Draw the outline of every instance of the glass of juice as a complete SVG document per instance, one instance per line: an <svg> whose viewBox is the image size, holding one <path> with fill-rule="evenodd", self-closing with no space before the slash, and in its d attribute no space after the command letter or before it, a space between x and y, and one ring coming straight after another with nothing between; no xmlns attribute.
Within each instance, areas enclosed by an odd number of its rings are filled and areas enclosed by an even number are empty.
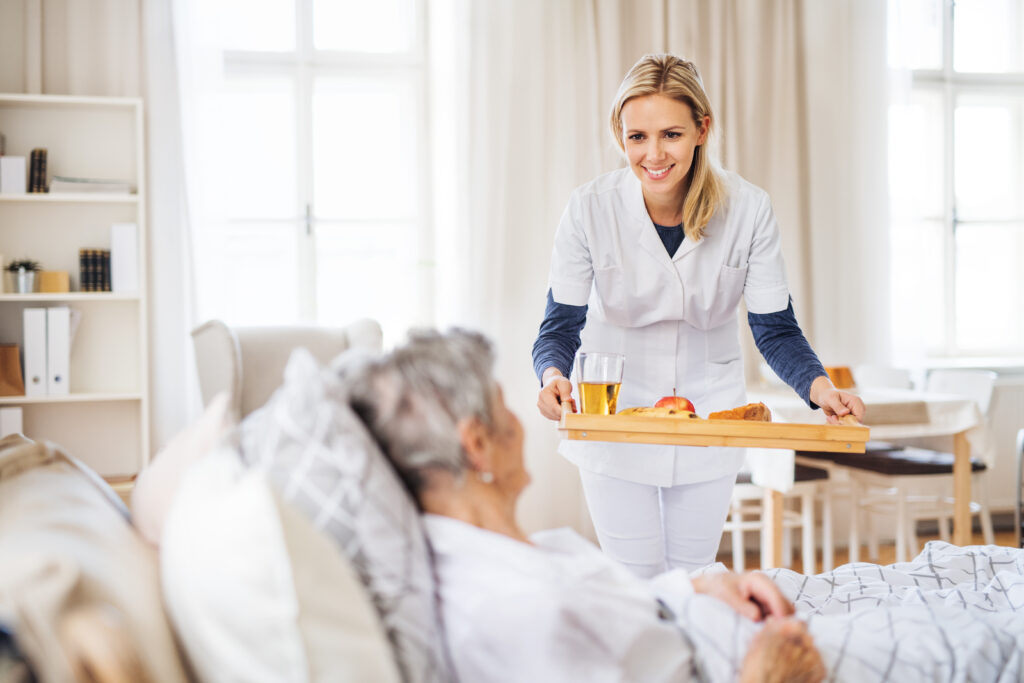
<svg viewBox="0 0 1024 683"><path fill-rule="evenodd" d="M581 412L585 414L614 415L616 411L617 399L621 385L624 365L624 356L618 353L598 352L582 352L577 355L575 364Z"/></svg>

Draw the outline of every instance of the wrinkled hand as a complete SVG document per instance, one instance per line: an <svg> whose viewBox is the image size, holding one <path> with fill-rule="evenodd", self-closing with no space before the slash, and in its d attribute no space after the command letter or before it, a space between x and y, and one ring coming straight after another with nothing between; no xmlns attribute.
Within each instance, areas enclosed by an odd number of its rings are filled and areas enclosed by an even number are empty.
<svg viewBox="0 0 1024 683"><path fill-rule="evenodd" d="M810 390L810 399L821 408L830 424L839 424L839 417L851 414L859 421L863 421L865 408L861 399L855 395L835 388L827 376L820 376L812 382Z"/></svg>
<svg viewBox="0 0 1024 683"><path fill-rule="evenodd" d="M820 654L814 646L813 639L808 632L804 623L793 619L780 619L772 617L768 619L764 627L752 640L740 673L740 683L818 683L825 678L827 671Z"/></svg>
<svg viewBox="0 0 1024 683"><path fill-rule="evenodd" d="M717 598L734 608L738 613L754 621L760 621L767 616L785 617L793 614L794 608L773 582L761 573L750 573L738 574L730 572L703 575L693 579L694 591Z"/></svg>
<svg viewBox="0 0 1024 683"><path fill-rule="evenodd" d="M575 402L572 396L572 383L557 370L549 369L544 372L543 387L539 393L537 405L542 415L547 418L556 421L560 420L562 411L561 402L569 401L573 412L576 412Z"/></svg>

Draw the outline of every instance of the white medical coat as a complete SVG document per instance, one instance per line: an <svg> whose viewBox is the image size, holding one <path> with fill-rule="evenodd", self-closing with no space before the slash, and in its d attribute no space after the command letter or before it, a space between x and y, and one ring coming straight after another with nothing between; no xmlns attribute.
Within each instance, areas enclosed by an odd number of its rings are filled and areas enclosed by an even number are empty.
<svg viewBox="0 0 1024 683"><path fill-rule="evenodd" d="M768 313L785 310L789 299L778 227L767 193L734 174L725 173L728 197L709 222L700 242L685 239L674 256L669 256L654 227L644 203L640 181L628 167L603 175L574 191L556 232L549 281L554 301L564 304L589 307L580 350L624 353L626 361L618 408L649 405L674 390L692 401L700 415L746 403L737 312L741 295L751 313ZM743 462L743 449L683 447L563 441L558 450L582 469L638 483L663 486L706 481L737 472Z"/></svg>
<svg viewBox="0 0 1024 683"><path fill-rule="evenodd" d="M677 569L646 583L602 554L596 547L567 528L541 532L531 537L534 546L446 517L427 514L423 519L433 552L448 647L459 681L527 682L566 681L611 682L694 681L694 654L690 642L673 622L659 618L656 598L661 598L673 611L680 610L694 592L686 572Z"/></svg>

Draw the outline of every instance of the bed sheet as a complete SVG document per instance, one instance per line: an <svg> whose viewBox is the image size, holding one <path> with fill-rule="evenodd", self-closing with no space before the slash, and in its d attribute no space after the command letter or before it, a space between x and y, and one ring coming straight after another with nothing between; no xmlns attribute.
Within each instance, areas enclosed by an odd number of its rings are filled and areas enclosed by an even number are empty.
<svg viewBox="0 0 1024 683"><path fill-rule="evenodd" d="M821 575L807 576L783 569L765 571L796 606L798 617L805 620L829 671L826 681L1024 681L1024 550L992 546L959 547L934 540L911 562L882 566L865 563L848 564ZM731 608L708 596L697 595L687 602L683 613L677 615L680 626L696 646L702 679L716 683L736 680L743 653L761 626L737 615Z"/></svg>

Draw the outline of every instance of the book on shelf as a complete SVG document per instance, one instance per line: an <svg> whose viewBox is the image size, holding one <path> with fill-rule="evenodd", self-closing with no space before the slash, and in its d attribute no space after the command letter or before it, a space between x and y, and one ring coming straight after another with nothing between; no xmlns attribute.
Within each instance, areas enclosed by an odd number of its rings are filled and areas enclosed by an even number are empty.
<svg viewBox="0 0 1024 683"><path fill-rule="evenodd" d="M29 193L47 193L47 188L46 178L47 172L47 150L44 148L36 148L31 151L30 162L29 185Z"/></svg>
<svg viewBox="0 0 1024 683"><path fill-rule="evenodd" d="M107 180L83 178L77 178L55 175L51 180L49 188L50 193L93 193L116 194L131 194L132 190L131 184L127 181Z"/></svg>
<svg viewBox="0 0 1024 683"><path fill-rule="evenodd" d="M79 292L111 292L110 273L110 250L82 248L79 252L80 261L79 286Z"/></svg>

